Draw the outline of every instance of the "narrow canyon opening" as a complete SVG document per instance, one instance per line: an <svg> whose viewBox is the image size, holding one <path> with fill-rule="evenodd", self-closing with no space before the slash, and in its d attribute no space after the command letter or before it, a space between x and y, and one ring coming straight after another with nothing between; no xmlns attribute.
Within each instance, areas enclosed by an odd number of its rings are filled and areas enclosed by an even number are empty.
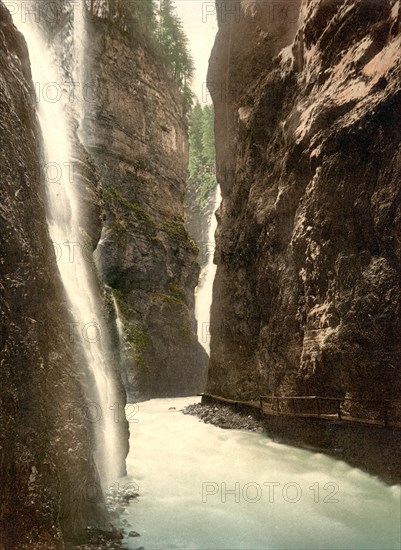
<svg viewBox="0 0 401 550"><path fill-rule="evenodd" d="M401 545L401 282L401 192L401 4L399 0L104 0L0 0L0 294L1 320L0 459L0 549L107 549L151 550L396 549Z"/></svg>

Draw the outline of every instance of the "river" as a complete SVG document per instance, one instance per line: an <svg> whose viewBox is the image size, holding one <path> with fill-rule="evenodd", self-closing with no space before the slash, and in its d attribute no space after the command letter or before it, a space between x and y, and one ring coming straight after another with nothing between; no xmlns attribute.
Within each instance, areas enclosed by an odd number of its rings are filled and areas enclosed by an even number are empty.
<svg viewBox="0 0 401 550"><path fill-rule="evenodd" d="M195 417L181 414L180 410L187 404L200 401L195 398L156 399L128 407L127 412L130 419L131 449L128 459L128 477L120 482L138 488L139 500L130 504L122 516L130 529L137 531L141 537L127 537L126 543L131 550L143 547L147 550L165 549L200 550L331 549L399 549L401 545L400 524L400 486L389 487L377 479L341 461L316 453L277 443L263 434L236 430L226 430L202 423Z"/></svg>

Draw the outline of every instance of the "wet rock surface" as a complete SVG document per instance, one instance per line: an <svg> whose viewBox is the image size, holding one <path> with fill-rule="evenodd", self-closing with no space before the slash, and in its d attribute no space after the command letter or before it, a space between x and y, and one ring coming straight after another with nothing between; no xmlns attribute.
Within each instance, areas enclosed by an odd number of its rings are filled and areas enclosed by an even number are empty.
<svg viewBox="0 0 401 550"><path fill-rule="evenodd" d="M100 484L93 457L94 442L92 428L87 418L77 414L71 420L71 413L81 410L87 405L79 365L80 351L68 337L68 323L72 322L67 305L48 231L45 208L45 187L41 165L42 143L33 99L29 57L25 42L13 25L9 13L0 1L0 183L1 191L0 220L0 296L1 324L0 451L0 547L8 549L62 549L65 535L73 538L89 523L101 528L108 521L107 511L101 495L88 501L84 492L87 484Z"/></svg>
<svg viewBox="0 0 401 550"><path fill-rule="evenodd" d="M98 267L103 280L112 290L118 306L124 330L124 349L121 358L128 398L132 401L156 397L192 395L203 390L206 379L207 356L197 340L194 312L194 291L198 278L197 247L188 234L184 222L184 200L188 175L188 145L187 126L183 99L174 83L170 81L163 68L145 46L127 38L111 22L94 15L88 19L87 27L91 43L87 72L97 91L96 100L88 105L82 131L83 141L99 170L102 205L103 228L100 242L95 252Z"/></svg>
<svg viewBox="0 0 401 550"><path fill-rule="evenodd" d="M94 527L88 526L82 531L80 536L81 540L79 543L67 545L65 550L96 550L105 548L116 549L123 549L127 547L123 541L124 536L132 538L141 537L139 532L132 530L132 526L122 515L129 504L137 501L139 494L136 490L128 487L126 488L120 487L117 483L105 492L105 498L106 504L112 523L110 522L107 530Z"/></svg>
<svg viewBox="0 0 401 550"><path fill-rule="evenodd" d="M400 251L401 197L398 189L401 172L401 121L400 4L394 0L354 0L346 3L334 1L293 2L293 7L300 7L296 17L272 20L260 1L256 18L245 1L240 4L244 17L224 16L224 3L220 3L219 31L212 55L208 79L216 111L217 173L224 200L218 215L216 260L218 264L211 318L211 356L207 392L234 399L251 400L261 395L313 395L371 399L368 410L373 416L381 398L397 399L401 389L401 318Z"/></svg>
<svg viewBox="0 0 401 550"><path fill-rule="evenodd" d="M200 404L195 404L189 405L182 410L183 414L196 416L203 422L217 426L224 429L236 429L245 430L262 433L263 431L263 423L252 415L240 413L233 411L232 407L221 405L207 405L199 403Z"/></svg>

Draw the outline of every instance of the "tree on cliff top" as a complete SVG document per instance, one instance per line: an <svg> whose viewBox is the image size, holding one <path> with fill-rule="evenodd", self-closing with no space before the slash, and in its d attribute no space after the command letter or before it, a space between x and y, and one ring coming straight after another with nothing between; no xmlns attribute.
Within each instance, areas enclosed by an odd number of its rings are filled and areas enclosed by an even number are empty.
<svg viewBox="0 0 401 550"><path fill-rule="evenodd" d="M157 25L156 16L157 8L154 0L110 0L105 4L98 1L100 0L91 0L89 7L89 12L93 15L105 17L111 21L117 23L121 30L130 34L139 34L143 36L151 36L156 30Z"/></svg>
<svg viewBox="0 0 401 550"><path fill-rule="evenodd" d="M215 148L214 125L214 110L212 105L207 105L203 107L198 102L191 113L189 134L190 140L190 159L189 163L190 177L190 183L195 187L199 202L199 206L202 210L206 205L211 190L215 188L217 184L215 173Z"/></svg>
<svg viewBox="0 0 401 550"><path fill-rule="evenodd" d="M161 54L168 68L170 75L179 86L180 90L188 93L188 88L194 73L194 63L189 51L189 46L188 39L183 29L182 22L176 13L172 0L161 0L159 15L159 19L158 40Z"/></svg>
<svg viewBox="0 0 401 550"><path fill-rule="evenodd" d="M170 77L178 86L184 97L187 113L191 109L194 95L189 87L194 73L194 64L189 49L189 43L183 28L182 22L176 13L174 4L172 0L160 0L160 8L154 0L108 0L106 17L115 24L125 33L132 38L146 45L152 52L164 65ZM89 6L89 10L92 15L100 15L96 10L98 5L94 0Z"/></svg>

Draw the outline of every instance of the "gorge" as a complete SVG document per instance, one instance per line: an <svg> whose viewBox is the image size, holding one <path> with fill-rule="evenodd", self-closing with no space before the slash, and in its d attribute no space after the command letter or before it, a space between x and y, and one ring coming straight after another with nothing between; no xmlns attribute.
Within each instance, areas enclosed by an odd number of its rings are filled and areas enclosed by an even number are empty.
<svg viewBox="0 0 401 550"><path fill-rule="evenodd" d="M203 550L297 548L396 548L400 541L401 382L400 367L401 292L400 277L401 8L399 0L242 0L193 2L194 16L202 25L217 17L218 29L207 76L208 94L199 105L189 87L193 70L183 26L175 14L173 1L126 0L0 0L0 293L1 315L0 456L0 550L38 549L173 548ZM251 409L264 396L272 401L272 414L260 415L260 429L253 433L204 424L180 409L199 400L202 391L206 420L218 416L220 398L252 423ZM334 399L336 418L295 418L295 399ZM337 499L327 501L325 492L334 487Z"/></svg>

